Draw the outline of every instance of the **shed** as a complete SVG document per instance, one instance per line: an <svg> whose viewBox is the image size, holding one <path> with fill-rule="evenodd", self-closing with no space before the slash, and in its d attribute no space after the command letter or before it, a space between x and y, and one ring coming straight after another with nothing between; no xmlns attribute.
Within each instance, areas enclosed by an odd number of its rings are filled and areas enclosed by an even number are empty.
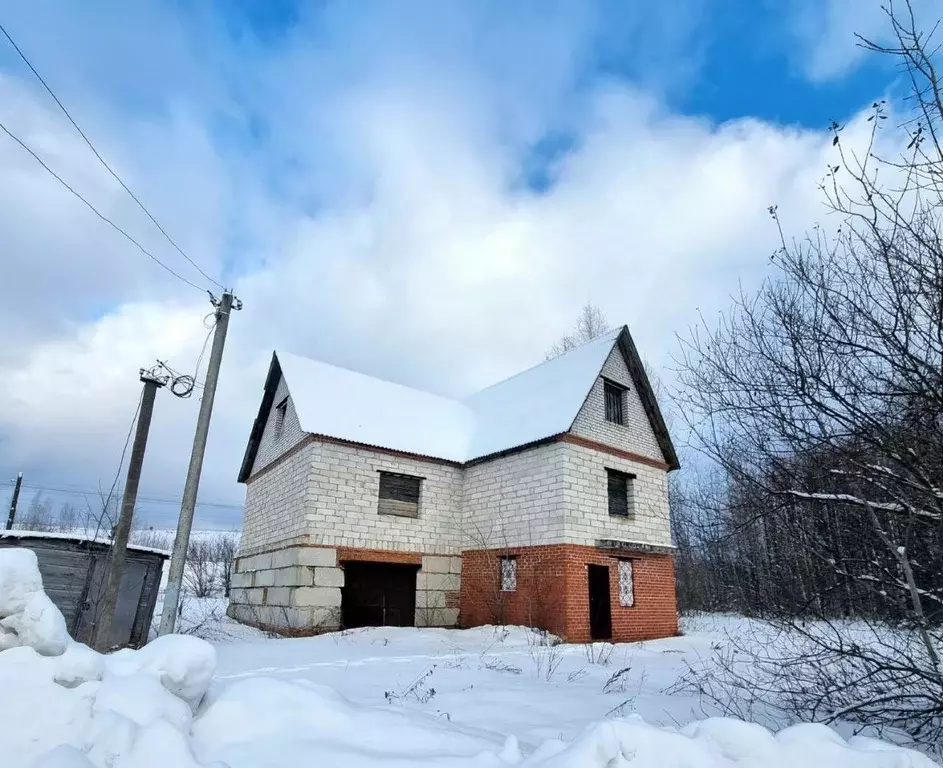
<svg viewBox="0 0 943 768"><path fill-rule="evenodd" d="M46 593L62 613L71 636L79 642L91 644L105 585L105 577L111 545L109 541L96 540L76 534L9 530L0 532L0 547L20 547L30 549L36 554ZM110 647L141 647L147 641L161 580L163 564L169 555L161 550L129 545L125 569L119 591Z"/></svg>

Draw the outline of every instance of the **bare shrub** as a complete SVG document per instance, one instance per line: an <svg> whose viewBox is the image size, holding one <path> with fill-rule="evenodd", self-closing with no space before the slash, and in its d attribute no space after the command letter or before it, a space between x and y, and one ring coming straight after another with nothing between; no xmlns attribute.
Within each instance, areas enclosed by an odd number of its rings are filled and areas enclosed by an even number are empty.
<svg viewBox="0 0 943 768"><path fill-rule="evenodd" d="M628 679L628 675L631 671L631 667L624 667L613 673L607 680L603 687L603 693L624 692Z"/></svg>
<svg viewBox="0 0 943 768"><path fill-rule="evenodd" d="M589 643L583 646L584 655L588 663L602 666L606 666L610 664L612 656L615 650L615 646L610 643Z"/></svg>
<svg viewBox="0 0 943 768"><path fill-rule="evenodd" d="M436 694L435 689L428 684L437 666L433 664L417 677L414 681L401 691L397 692L393 691L386 691L384 694L385 698L388 703L402 702L408 699L412 699L421 704L424 704L431 700Z"/></svg>
<svg viewBox="0 0 943 768"><path fill-rule="evenodd" d="M522 670L521 668L504 661L499 658L483 655L480 660L480 664L482 668L497 672L516 674L521 674Z"/></svg>
<svg viewBox="0 0 943 768"><path fill-rule="evenodd" d="M538 629L528 633L527 638L529 654L534 664L536 676L549 682L556 672L563 659L562 644L561 639L545 630Z"/></svg>

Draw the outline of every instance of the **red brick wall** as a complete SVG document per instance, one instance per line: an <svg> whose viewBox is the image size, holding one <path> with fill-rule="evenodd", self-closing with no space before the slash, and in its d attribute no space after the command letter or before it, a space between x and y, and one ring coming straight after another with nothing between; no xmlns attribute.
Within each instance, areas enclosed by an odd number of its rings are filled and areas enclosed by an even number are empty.
<svg viewBox="0 0 943 768"><path fill-rule="evenodd" d="M634 583L634 607L623 607L619 605L618 558L607 551L580 545L552 545L492 550L466 551L463 555L461 590L461 625L468 627L491 623L523 624L547 629L571 642L588 642L589 635L588 563L610 567L610 603L612 618L613 642L636 641L676 635L678 630L673 561L671 555L641 553L624 555L633 561ZM498 557L502 555L517 555L517 589L513 592L501 592Z"/></svg>

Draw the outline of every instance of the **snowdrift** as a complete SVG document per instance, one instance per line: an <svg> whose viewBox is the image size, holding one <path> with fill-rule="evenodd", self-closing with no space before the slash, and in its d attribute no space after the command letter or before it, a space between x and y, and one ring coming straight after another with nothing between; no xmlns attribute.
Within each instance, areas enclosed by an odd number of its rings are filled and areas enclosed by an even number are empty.
<svg viewBox="0 0 943 768"><path fill-rule="evenodd" d="M62 617L43 592L34 554L25 550L5 549L0 554L0 763L4 768L262 768L305 765L386 766L454 766L490 768L513 765L525 768L728 768L784 768L800 765L810 768L933 768L935 764L923 755L869 739L844 740L824 725L799 725L774 734L757 725L728 719L707 719L681 729L656 728L637 718L610 720L593 725L574 741L549 740L523 754L515 739L472 729L416 711L397 708L356 706L325 685L252 677L225 685L213 684L216 656L212 645L185 635L162 637L140 650L101 655L69 639Z"/></svg>

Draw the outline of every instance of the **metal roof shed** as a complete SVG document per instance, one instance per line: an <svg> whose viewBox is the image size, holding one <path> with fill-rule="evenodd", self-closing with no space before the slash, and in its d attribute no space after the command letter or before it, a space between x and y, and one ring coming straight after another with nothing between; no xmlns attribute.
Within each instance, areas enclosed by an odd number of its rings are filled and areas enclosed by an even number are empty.
<svg viewBox="0 0 943 768"><path fill-rule="evenodd" d="M105 584L106 571L111 544L107 542L72 534L10 530L0 532L0 547L23 547L35 552L46 593L63 614L71 636L78 642L91 643ZM146 644L158 594L164 561L169 553L145 547L128 546L126 568L120 587L110 647L139 647Z"/></svg>

